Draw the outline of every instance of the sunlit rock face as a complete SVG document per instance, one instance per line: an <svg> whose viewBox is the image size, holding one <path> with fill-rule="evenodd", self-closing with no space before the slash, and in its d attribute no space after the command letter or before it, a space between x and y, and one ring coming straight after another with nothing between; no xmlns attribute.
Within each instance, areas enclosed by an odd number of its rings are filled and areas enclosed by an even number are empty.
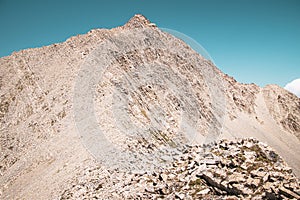
<svg viewBox="0 0 300 200"><path fill-rule="evenodd" d="M99 168L106 173L125 173L141 174L166 169L188 148L210 144L218 140L253 137L267 144L286 161L295 173L299 176L300 156L299 134L300 126L300 100L296 96L277 86L273 85L261 88L253 84L242 84L217 69L211 61L207 60L192 49L180 39L162 31L154 24L141 15L136 15L123 26L108 30L104 29L92 30L86 34L72 37L62 43L39 48L24 50L0 59L0 148L0 195L5 199L23 198L27 199L48 198L61 195L78 178L83 181L89 178L86 168ZM203 188L202 193L210 194L211 188Z"/></svg>

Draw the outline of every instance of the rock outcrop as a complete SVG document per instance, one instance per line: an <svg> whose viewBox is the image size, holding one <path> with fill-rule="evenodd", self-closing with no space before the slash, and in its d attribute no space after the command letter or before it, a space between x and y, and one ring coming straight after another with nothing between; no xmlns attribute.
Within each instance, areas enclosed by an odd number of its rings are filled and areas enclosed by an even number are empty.
<svg viewBox="0 0 300 200"><path fill-rule="evenodd" d="M263 93L265 98L265 102L269 110L269 111L273 118L282 128L294 133L299 140L300 138L300 117L299 119L300 113L300 102L298 97L291 93L278 86L274 85L269 85L264 88Z"/></svg>
<svg viewBox="0 0 300 200"><path fill-rule="evenodd" d="M300 190L299 181L292 172L292 170L273 149L254 139L250 138L231 141L223 140L216 143L199 146L186 146L183 152L175 156L175 161L170 165L155 171L142 173L140 172L108 171L104 170L100 167L88 168L73 181L72 185L68 190L64 191L60 199L82 199L86 198L91 199L101 198L106 199L211 199L300 199Z"/></svg>

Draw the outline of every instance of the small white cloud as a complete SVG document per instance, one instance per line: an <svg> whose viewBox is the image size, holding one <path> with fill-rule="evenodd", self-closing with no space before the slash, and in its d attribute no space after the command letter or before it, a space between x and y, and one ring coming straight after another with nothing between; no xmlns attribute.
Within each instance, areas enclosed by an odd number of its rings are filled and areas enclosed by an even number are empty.
<svg viewBox="0 0 300 200"><path fill-rule="evenodd" d="M292 93L293 93L300 98L300 78L298 79L296 79L291 82L287 84L286 85L284 88Z"/></svg>

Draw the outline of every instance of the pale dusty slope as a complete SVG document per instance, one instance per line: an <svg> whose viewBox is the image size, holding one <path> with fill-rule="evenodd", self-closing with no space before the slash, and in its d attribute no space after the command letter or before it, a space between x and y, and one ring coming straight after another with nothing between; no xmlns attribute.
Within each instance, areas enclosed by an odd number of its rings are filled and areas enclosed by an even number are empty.
<svg viewBox="0 0 300 200"><path fill-rule="evenodd" d="M122 80L124 72L130 78L134 77L134 70L128 67L135 62L139 65L143 64L147 67L141 71L153 70L150 64L154 63L162 70L166 69L181 75L172 79L173 87L182 89L183 95L176 96L179 90L154 86L151 91L139 86L126 92L133 97L133 103L128 105L132 123L142 127L153 125L152 121L159 116L163 122L154 124L155 129L160 131L171 141L176 143L190 139L200 143L219 138L254 137L274 147L299 176L300 156L300 99L278 86L268 86L262 89L255 85L249 85L241 84L221 72L210 63L194 52L181 41L160 31L147 20L141 16L136 16L124 26L109 30L100 29L91 31L84 35L75 36L60 44L54 44L46 47L24 50L0 59L0 119L1 125L0 146L1 150L0 159L0 178L1 198L7 199L11 198L40 199L55 197L63 190L71 179L89 165L95 165L96 161L89 153L84 146L74 123L73 102L74 86L78 75L83 64L92 51L105 42L107 38L114 39L127 32L133 33L133 37L137 27L147 28L146 32L138 33L136 43L142 38L149 37L153 43L156 37L161 38L161 43L152 46L152 50L146 51L146 46L137 46L137 51L126 55L132 58L126 61L117 56L111 66L107 71L102 83L97 83L97 94L95 103L98 122L102 124L102 128L107 131L107 136L114 137L112 141L124 144L124 133L114 134L124 128L114 124L110 124L114 119L111 102L115 96L109 96L113 91L112 86L117 87L108 74L113 74L118 80ZM183 108L191 126L195 126L200 134L195 138L180 131L181 115ZM169 114L164 117L159 109L155 109L155 105L159 105ZM148 135L151 140L147 142L163 146L165 141L152 141L152 137ZM141 75L135 81L142 81L145 76ZM117 89L124 89L128 88L126 84ZM193 106L197 106L200 111L192 110ZM158 75L159 80L163 80L163 76ZM163 98L162 94L170 94ZM183 103L181 107L176 102ZM183 76L185 81L180 81ZM123 94L116 96L121 98ZM162 81L161 85L167 83ZM135 45L134 41L130 42Z"/></svg>

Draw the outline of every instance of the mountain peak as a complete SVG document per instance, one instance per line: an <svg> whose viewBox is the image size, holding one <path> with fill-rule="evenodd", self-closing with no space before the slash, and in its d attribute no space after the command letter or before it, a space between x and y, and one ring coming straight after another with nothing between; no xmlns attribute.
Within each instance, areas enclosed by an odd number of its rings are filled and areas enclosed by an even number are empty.
<svg viewBox="0 0 300 200"><path fill-rule="evenodd" d="M292 198L299 199L299 182L293 174L293 170L300 177L300 98L277 86L272 85L262 88L253 84L242 84L222 72L178 38L162 31L142 15L135 15L125 25L116 28L91 30L88 34L75 36L62 43L39 48L23 50L12 55L0 59L0 199L75 199L92 198L153 199L157 198L180 199L204 198L208 199L231 198L272 198L277 199ZM289 168L282 159L286 161L293 169ZM233 141L234 137L242 140ZM256 139L243 139L251 137Z"/></svg>
<svg viewBox="0 0 300 200"><path fill-rule="evenodd" d="M140 14L137 14L133 16L124 26L124 27L129 28L135 28L152 27L156 27L156 25L155 24L150 22L146 17Z"/></svg>

